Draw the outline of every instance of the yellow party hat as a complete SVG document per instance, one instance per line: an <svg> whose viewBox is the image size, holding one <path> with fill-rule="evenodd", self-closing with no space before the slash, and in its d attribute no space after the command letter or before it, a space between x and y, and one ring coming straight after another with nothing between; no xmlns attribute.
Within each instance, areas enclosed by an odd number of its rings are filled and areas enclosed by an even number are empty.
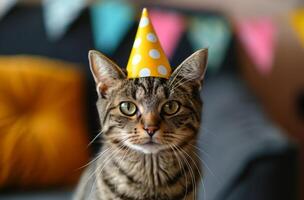
<svg viewBox="0 0 304 200"><path fill-rule="evenodd" d="M294 29L298 35L300 40L303 45L304 45L304 9L300 9L295 11L292 13L292 23L294 27Z"/></svg>
<svg viewBox="0 0 304 200"><path fill-rule="evenodd" d="M128 78L153 77L169 78L171 74L171 68L168 60L160 44L150 19L146 8L143 8L142 14L133 47L131 53L127 66Z"/></svg>

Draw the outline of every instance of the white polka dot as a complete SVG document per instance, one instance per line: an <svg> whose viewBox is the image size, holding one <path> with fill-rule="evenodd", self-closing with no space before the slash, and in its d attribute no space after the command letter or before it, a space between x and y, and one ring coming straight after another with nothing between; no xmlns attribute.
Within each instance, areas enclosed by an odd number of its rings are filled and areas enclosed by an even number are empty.
<svg viewBox="0 0 304 200"><path fill-rule="evenodd" d="M144 68L140 70L139 75L141 77L147 77L151 75L151 73L150 69L146 68Z"/></svg>
<svg viewBox="0 0 304 200"><path fill-rule="evenodd" d="M136 65L141 61L141 55L137 54L133 57L132 62L133 63L131 64Z"/></svg>
<svg viewBox="0 0 304 200"><path fill-rule="evenodd" d="M134 41L133 48L138 48L140 46L141 42L141 38L138 38Z"/></svg>
<svg viewBox="0 0 304 200"><path fill-rule="evenodd" d="M161 65L160 64L157 68L159 74L163 75L167 75L167 70L165 66Z"/></svg>
<svg viewBox="0 0 304 200"><path fill-rule="evenodd" d="M157 40L157 39L154 33L148 33L146 38L147 38L148 41L152 42L156 42Z"/></svg>
<svg viewBox="0 0 304 200"><path fill-rule="evenodd" d="M158 50L154 49L151 49L149 52L149 56L154 59L156 59L160 58L160 54Z"/></svg>
<svg viewBox="0 0 304 200"><path fill-rule="evenodd" d="M141 27L143 27L147 26L149 23L149 19L146 17L144 17L140 20L139 27L143 28Z"/></svg>

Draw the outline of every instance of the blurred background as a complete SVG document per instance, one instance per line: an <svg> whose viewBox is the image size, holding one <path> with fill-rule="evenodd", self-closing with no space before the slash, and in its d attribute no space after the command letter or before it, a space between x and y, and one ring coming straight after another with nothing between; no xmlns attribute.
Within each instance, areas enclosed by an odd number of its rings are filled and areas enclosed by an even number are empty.
<svg viewBox="0 0 304 200"><path fill-rule="evenodd" d="M304 199L304 13L303 0L166 0L143 1L101 0L0 0L0 200L56 200L71 199L73 190L84 167L100 148L101 144L98 140L89 145L100 129L95 104L96 98L94 82L89 70L87 54L90 49L97 49L109 57L122 67L126 66L133 42L142 8L147 7L159 38L173 68L197 49L208 48L210 53L207 74L202 95L204 101L203 122L198 145L200 150L204 172L203 184L199 186L200 200L283 200Z"/></svg>

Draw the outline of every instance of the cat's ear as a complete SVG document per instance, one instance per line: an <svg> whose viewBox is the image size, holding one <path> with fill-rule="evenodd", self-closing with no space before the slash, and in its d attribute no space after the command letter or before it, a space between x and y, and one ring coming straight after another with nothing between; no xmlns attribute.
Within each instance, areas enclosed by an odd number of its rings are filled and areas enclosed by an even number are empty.
<svg viewBox="0 0 304 200"><path fill-rule="evenodd" d="M170 78L170 85L179 84L186 84L194 86L196 86L200 89L203 80L206 72L206 68L208 56L208 49L202 49L197 51L190 56L186 59L175 69Z"/></svg>
<svg viewBox="0 0 304 200"><path fill-rule="evenodd" d="M92 73L95 81L98 94L102 97L106 97L108 90L115 85L117 85L118 81L125 79L126 77L125 73L123 72L119 66L118 66L108 58L99 52L94 50L90 50L88 55L89 59L90 67Z"/></svg>

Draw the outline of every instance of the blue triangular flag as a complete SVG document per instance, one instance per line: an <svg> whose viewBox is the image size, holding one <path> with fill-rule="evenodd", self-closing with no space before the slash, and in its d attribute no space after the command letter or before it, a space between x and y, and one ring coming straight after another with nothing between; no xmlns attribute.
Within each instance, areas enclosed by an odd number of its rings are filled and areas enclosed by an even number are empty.
<svg viewBox="0 0 304 200"><path fill-rule="evenodd" d="M213 72L217 71L223 62L225 58L231 38L231 31L229 26L226 20L221 17L211 16L207 16L205 17L194 17L191 19L189 32L188 36L190 41L192 45L195 49L207 48L208 46L209 50L208 69L210 68Z"/></svg>
<svg viewBox="0 0 304 200"><path fill-rule="evenodd" d="M57 40L61 38L66 32L71 24L78 18L80 14L87 5L87 4L86 0L43 0L44 18L46 29L47 34L50 39L53 40Z"/></svg>
<svg viewBox="0 0 304 200"><path fill-rule="evenodd" d="M0 3L0 19L4 17L4 16L17 2L17 0L1 0Z"/></svg>
<svg viewBox="0 0 304 200"><path fill-rule="evenodd" d="M92 27L94 39L95 47L99 50L106 53L110 54L114 52L129 29L131 27L135 13L134 8L125 1L117 0L111 1L102 1L92 6L91 9Z"/></svg>

